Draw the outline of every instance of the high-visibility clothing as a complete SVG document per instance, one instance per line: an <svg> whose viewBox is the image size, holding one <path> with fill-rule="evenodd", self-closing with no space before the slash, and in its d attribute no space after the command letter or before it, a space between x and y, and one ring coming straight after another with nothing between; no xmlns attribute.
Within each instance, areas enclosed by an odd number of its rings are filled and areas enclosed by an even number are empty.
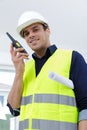
<svg viewBox="0 0 87 130"><path fill-rule="evenodd" d="M74 91L70 88L49 78L48 76L51 71L59 74L68 78L69 78L70 68L71 64L72 52L71 50L65 50L59 49L54 52L54 53L46 62L42 68L40 72L36 78L35 66L35 62L34 60L30 60L32 61L26 63L25 71L24 76L24 86L23 95L21 103L20 121L19 126L20 124L20 130L77 130L78 113L78 109L77 109Z"/></svg>

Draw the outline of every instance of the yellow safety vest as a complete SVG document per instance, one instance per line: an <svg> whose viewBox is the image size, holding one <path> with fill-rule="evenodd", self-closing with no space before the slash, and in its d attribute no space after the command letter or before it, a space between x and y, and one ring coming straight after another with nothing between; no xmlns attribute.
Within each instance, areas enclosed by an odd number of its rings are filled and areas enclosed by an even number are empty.
<svg viewBox="0 0 87 130"><path fill-rule="evenodd" d="M35 67L35 62L34 60L30 60L32 61L26 63L25 71L24 76L24 86L23 95L21 103L21 108L20 117L19 130L77 130L78 113L78 109L77 109L74 91L70 88L49 78L49 72L55 72L65 77L69 78L70 69L71 63L72 51L70 50L65 50L59 49L55 51L55 52L46 62L42 68L40 72L36 78Z"/></svg>

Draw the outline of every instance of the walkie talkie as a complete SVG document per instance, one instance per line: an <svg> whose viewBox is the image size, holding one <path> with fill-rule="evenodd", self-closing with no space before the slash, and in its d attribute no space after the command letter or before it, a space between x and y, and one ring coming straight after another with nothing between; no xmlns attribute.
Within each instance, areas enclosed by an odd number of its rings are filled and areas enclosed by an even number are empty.
<svg viewBox="0 0 87 130"><path fill-rule="evenodd" d="M7 32L6 33L7 35L10 39L12 41L13 47L18 48L23 48L21 44L16 40ZM20 52L27 53L28 54L26 50L25 49L22 51Z"/></svg>

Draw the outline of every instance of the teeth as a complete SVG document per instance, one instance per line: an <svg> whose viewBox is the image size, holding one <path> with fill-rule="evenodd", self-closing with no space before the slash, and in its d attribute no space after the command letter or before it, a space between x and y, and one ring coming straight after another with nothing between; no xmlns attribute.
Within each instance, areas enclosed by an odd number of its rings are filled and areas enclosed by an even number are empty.
<svg viewBox="0 0 87 130"><path fill-rule="evenodd" d="M33 41L37 41L39 39L33 39L29 42L32 43Z"/></svg>

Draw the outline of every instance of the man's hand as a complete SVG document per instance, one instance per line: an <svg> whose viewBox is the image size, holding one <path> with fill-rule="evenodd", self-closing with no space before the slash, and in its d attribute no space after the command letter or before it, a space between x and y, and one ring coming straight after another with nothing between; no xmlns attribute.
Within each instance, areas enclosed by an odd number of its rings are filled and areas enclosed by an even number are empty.
<svg viewBox="0 0 87 130"><path fill-rule="evenodd" d="M79 122L78 126L78 130L87 130L87 120L83 120Z"/></svg>
<svg viewBox="0 0 87 130"><path fill-rule="evenodd" d="M24 59L29 59L28 56L30 56L26 53L20 52L23 51L23 48L19 48L15 49L11 43L10 49L11 57L11 58L13 62L14 66L16 70L16 72L21 72L19 71L24 72Z"/></svg>

